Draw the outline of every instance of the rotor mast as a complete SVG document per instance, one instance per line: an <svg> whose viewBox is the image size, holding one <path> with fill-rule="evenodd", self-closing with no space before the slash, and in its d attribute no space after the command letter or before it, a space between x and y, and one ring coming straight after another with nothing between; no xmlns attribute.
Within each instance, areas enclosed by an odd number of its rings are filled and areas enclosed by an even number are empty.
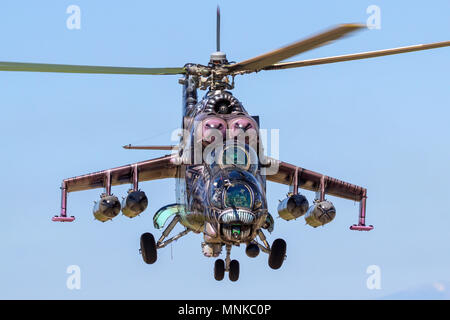
<svg viewBox="0 0 450 320"><path fill-rule="evenodd" d="M228 64L225 53L221 52L220 47L220 8L221 7L217 6L216 27L216 52L213 52L210 57L210 65L212 66Z"/></svg>
<svg viewBox="0 0 450 320"><path fill-rule="evenodd" d="M211 73L210 80L208 84L210 89L214 90L233 89L234 85L234 81L230 84L228 78L228 74L224 74L216 69L228 64L227 58L225 53L220 50L220 14L220 8L221 7L217 6L216 25L216 51L210 55L210 60L208 66L212 68Z"/></svg>
<svg viewBox="0 0 450 320"><path fill-rule="evenodd" d="M221 7L217 6L217 11L216 28L216 51L219 52L220 52L220 8Z"/></svg>

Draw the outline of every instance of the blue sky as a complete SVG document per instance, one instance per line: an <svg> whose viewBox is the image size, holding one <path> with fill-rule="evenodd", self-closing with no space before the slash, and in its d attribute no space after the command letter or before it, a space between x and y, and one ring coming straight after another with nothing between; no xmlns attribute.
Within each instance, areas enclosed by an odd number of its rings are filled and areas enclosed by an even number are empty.
<svg viewBox="0 0 450 320"><path fill-rule="evenodd" d="M131 220L121 216L105 224L93 220L92 207L101 190L69 194L68 213L77 217L76 222L69 224L54 223L49 219L59 211L61 179L159 156L159 152L129 151L120 148L125 144L170 144L170 132L181 124L181 89L176 76L74 75L0 72L1 112L0 122L2 182L0 192L3 197L0 227L0 298L45 298L201 299L256 298L275 299L348 298L375 299L424 284L450 280L449 232L450 212L446 201L450 198L449 104L449 48L291 70L264 72L237 78L237 87L233 92L250 113L260 115L262 128L280 129L280 156L282 160L368 188L368 222L376 227L369 233L350 231L348 227L357 221L358 205L352 202L330 197L337 209L336 220L323 228L311 229L301 220L288 222L278 219L269 240L284 238L288 244L287 260L280 270L270 270L264 253L252 260L246 257L243 248L233 248L232 257L241 261L241 277L237 283L213 280L213 259L202 257L201 236L192 234L160 251L157 264L144 265L138 253L139 235L147 231L160 235L152 226L153 212L174 201L175 182L171 180L141 183L149 198L149 207L142 216ZM222 12L222 49L231 61L239 61L281 46L339 23L367 21L366 8L373 3L381 8L381 29L365 31L300 56L298 60L446 40L450 39L450 2L366 1L284 1L188 1L127 1L126 5L107 1L16 1L1 1L0 14L2 45L0 61L8 61L150 67L181 66L188 62L206 63L215 47L215 6L220 3ZM73 3L81 7L81 30L68 30L66 8ZM268 184L269 209L276 215L276 207L287 191L286 187ZM68 290L66 267L77 264L81 269L81 290ZM381 290L368 290L366 268L377 264L381 270ZM125 195L128 185L112 189L116 195Z"/></svg>

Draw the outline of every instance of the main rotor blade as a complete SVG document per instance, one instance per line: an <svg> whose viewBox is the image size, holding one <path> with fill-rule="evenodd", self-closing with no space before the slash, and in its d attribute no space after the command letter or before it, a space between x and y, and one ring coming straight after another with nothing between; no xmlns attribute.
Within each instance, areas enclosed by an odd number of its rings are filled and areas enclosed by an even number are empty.
<svg viewBox="0 0 450 320"><path fill-rule="evenodd" d="M299 61L280 63L275 64L270 66L264 67L263 70L273 70L293 68L332 63L339 62L363 59L397 54L410 52L424 50L433 49L443 47L450 46L450 41L441 42L426 44L422 44L382 50L372 51L353 54L344 55L314 59Z"/></svg>
<svg viewBox="0 0 450 320"><path fill-rule="evenodd" d="M169 150L178 149L178 147L174 145L158 146L133 146L130 144L128 145L123 146L124 149L128 149L143 150Z"/></svg>
<svg viewBox="0 0 450 320"><path fill-rule="evenodd" d="M0 62L0 71L15 71L38 72L48 72L71 73L105 74L120 74L143 75L168 75L185 74L185 68L145 68L123 67L97 66L73 65L51 64L30 63L12 62Z"/></svg>
<svg viewBox="0 0 450 320"><path fill-rule="evenodd" d="M260 70L275 63L315 48L342 37L345 35L365 27L363 24L343 24L329 30L299 41L292 44L270 52L261 55L226 67L230 72L244 71L251 72Z"/></svg>

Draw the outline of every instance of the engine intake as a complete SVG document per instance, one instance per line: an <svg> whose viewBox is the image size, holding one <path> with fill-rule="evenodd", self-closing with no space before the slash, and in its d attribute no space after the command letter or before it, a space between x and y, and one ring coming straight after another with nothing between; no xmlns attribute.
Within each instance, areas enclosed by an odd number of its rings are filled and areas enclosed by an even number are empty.
<svg viewBox="0 0 450 320"><path fill-rule="evenodd" d="M323 201L315 204L309 208L305 216L306 223L312 227L316 227L324 225L330 222L335 218L336 212L334 205L329 201Z"/></svg>
<svg viewBox="0 0 450 320"><path fill-rule="evenodd" d="M106 221L110 220L118 215L121 209L120 203L117 197L112 195L102 195L100 201L96 202L93 209L93 214L96 219L102 222L106 222Z"/></svg>
<svg viewBox="0 0 450 320"><path fill-rule="evenodd" d="M302 216L307 212L309 205L308 201L305 196L300 194L296 194L287 198L280 202L278 206L278 210L279 216L285 220L290 220L295 219Z"/></svg>
<svg viewBox="0 0 450 320"><path fill-rule="evenodd" d="M142 191L133 191L129 192L127 197L123 200L122 205L122 213L126 216L130 218L136 217L146 209L148 205L148 199L144 192Z"/></svg>

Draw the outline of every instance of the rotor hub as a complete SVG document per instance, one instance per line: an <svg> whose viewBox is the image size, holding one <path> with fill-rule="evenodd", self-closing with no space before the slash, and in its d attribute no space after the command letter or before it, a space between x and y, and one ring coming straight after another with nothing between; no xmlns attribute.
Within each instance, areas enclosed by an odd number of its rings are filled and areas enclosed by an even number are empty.
<svg viewBox="0 0 450 320"><path fill-rule="evenodd" d="M215 65L219 65L228 64L228 63L225 52L217 51L215 52L213 52L210 56L210 64Z"/></svg>

